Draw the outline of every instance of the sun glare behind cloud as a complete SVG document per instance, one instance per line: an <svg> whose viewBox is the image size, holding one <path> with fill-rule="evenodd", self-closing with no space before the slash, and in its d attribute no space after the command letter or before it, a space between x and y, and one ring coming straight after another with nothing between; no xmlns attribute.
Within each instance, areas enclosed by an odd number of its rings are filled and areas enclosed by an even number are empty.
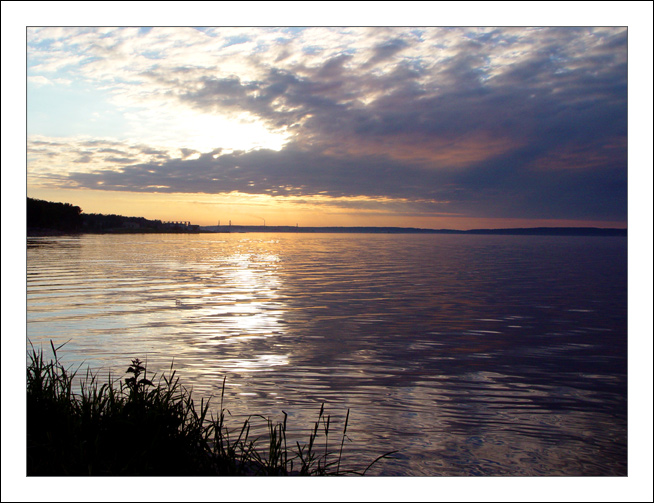
<svg viewBox="0 0 654 503"><path fill-rule="evenodd" d="M271 131L260 121L243 116L237 119L229 119L215 115L203 114L189 114L178 123L181 130L187 134L184 141L188 142L188 147L201 152L207 152L216 148L221 148L225 150L239 150L248 151L260 148L279 151L288 140L288 135L281 131Z"/></svg>
<svg viewBox="0 0 654 503"><path fill-rule="evenodd" d="M166 111L161 109L136 112L130 116L133 132L132 139L143 136L142 141L171 149L184 148L206 153L219 148L228 151L242 150L247 151L263 148L279 152L287 142L289 137L285 130L270 130L263 122L245 114L235 117L227 117L215 114L199 113L187 110L174 110Z"/></svg>

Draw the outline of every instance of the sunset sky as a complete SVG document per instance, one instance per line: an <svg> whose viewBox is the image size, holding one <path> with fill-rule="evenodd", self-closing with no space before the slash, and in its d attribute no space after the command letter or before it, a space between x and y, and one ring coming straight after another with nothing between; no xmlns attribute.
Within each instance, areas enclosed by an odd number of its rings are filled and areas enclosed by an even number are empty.
<svg viewBox="0 0 654 503"><path fill-rule="evenodd" d="M519 27L313 27L309 28L253 27L58 28L27 28L27 196L76 204L87 213L112 213L166 220L186 220L202 225L232 222L247 225L365 225L463 229L541 226L627 227L627 27Z"/></svg>

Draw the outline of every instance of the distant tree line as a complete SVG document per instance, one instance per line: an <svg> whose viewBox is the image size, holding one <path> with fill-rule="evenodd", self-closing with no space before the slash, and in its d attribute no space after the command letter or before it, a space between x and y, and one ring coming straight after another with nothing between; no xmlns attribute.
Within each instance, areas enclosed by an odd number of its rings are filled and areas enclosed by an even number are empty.
<svg viewBox="0 0 654 503"><path fill-rule="evenodd" d="M55 203L27 197L27 230L48 231L104 233L109 232L115 233L134 232L198 232L199 225L190 226L170 223L165 223L160 220L149 220L143 217L129 217L112 214L84 214L81 208L67 203Z"/></svg>
<svg viewBox="0 0 654 503"><path fill-rule="evenodd" d="M159 230L162 226L161 220L149 220L143 217L129 217L113 214L93 214L82 214L84 230L89 231L104 231L120 229L139 229L143 231L152 230Z"/></svg>
<svg viewBox="0 0 654 503"><path fill-rule="evenodd" d="M67 203L55 203L31 198L27 198L27 227L35 229L52 229L71 232L82 230L83 222L82 211L80 207Z"/></svg>

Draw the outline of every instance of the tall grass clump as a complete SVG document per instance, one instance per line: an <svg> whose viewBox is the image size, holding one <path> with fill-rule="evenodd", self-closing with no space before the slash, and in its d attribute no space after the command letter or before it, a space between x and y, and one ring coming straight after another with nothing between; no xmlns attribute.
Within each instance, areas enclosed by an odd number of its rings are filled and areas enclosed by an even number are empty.
<svg viewBox="0 0 654 503"><path fill-rule="evenodd" d="M377 461L393 453L387 453L378 457L363 470L341 470L341 460L349 416L348 410L338 452L329 450L330 416L325 414L323 405L306 444L287 445L287 415L284 411L284 421L276 423L260 415L252 415L236 428L228 428L225 420L227 411L223 405L225 385L223 381L219 416L215 418L209 412L209 399L194 403L191 392L180 384L172 365L168 377L164 373L155 384L155 376L148 376L146 364L134 358L126 371L129 377L100 383L96 375L88 370L82 376L64 367L59 358L58 349L50 342L54 358L46 363L42 352L32 347L28 357L27 380L27 474L35 476L71 475L190 476L213 475L330 475L363 474ZM251 432L262 422L267 436L253 437Z"/></svg>

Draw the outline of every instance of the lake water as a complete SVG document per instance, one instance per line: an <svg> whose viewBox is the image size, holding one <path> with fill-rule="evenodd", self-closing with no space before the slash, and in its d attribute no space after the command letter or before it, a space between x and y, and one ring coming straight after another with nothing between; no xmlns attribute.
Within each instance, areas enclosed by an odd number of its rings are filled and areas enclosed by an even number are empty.
<svg viewBox="0 0 654 503"><path fill-rule="evenodd" d="M131 358L147 359L150 371L167 371L173 361L182 383L193 388L194 398L213 396L217 408L225 376L225 407L232 413L227 422L237 428L248 414L261 414L279 422L287 412L289 431L305 440L323 402L331 418L330 446L337 451L346 411L351 410L343 457L345 468L361 468L384 452L398 450L394 457L375 463L368 474L450 476L487 475L627 475L627 238L615 237L578 237L387 234L248 234L150 235L85 235L77 237L27 238L27 337L36 347L68 342L61 351L63 362L122 378Z"/></svg>

